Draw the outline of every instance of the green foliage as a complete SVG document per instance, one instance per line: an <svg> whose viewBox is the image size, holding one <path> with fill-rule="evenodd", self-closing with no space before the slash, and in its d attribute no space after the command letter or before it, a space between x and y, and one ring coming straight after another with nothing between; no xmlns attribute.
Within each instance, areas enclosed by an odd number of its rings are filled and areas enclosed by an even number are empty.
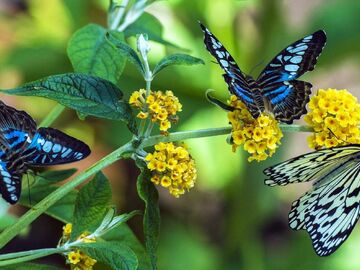
<svg viewBox="0 0 360 270"><path fill-rule="evenodd" d="M126 56L128 60L132 63L143 76L145 76L145 69L142 62L141 61L135 50L134 50L128 45L120 40L119 40L110 33L108 35L109 43L110 41L113 45L113 46L117 48L119 52L120 53Z"/></svg>
<svg viewBox="0 0 360 270"><path fill-rule="evenodd" d="M205 94L206 97L209 102L221 108L222 109L229 111L233 111L235 109L233 108L224 102L210 95L211 92L215 92L212 90L207 90Z"/></svg>
<svg viewBox="0 0 360 270"><path fill-rule="evenodd" d="M41 178L45 180L53 183L62 181L70 177L75 173L76 173L77 169L73 168L69 169L63 170L50 171L47 171L40 173L36 175L37 178Z"/></svg>
<svg viewBox="0 0 360 270"><path fill-rule="evenodd" d="M76 31L70 41L67 49L68 55L74 68L75 72L84 73L100 77L116 84L126 64L126 58L121 54L112 46L107 42L106 35L108 30L99 25L94 24L90 24ZM111 33L117 40L124 41L124 38L122 33L111 31Z"/></svg>
<svg viewBox="0 0 360 270"><path fill-rule="evenodd" d="M146 34L147 35L149 39L164 45L171 46L176 48L180 48L178 46L172 43L167 41L162 38L163 28L162 24L160 22L157 18L150 14L145 12L145 13L140 16L135 22L130 25L125 29L124 33L126 37L134 36L142 34Z"/></svg>
<svg viewBox="0 0 360 270"><path fill-rule="evenodd" d="M17 264L6 266L2 266L1 269L4 270L60 270L63 268L60 268L53 266L41 264L27 263L19 263L21 264Z"/></svg>
<svg viewBox="0 0 360 270"><path fill-rule="evenodd" d="M190 65L205 64L204 61L198 58L185 54L173 54L163 58L155 67L153 73L153 75L155 75L163 69L169 66L176 65Z"/></svg>
<svg viewBox="0 0 360 270"><path fill-rule="evenodd" d="M69 170L65 170L63 171L51 171L42 173L36 176L31 182L35 182L29 187L23 185L22 191L22 195L20 198L20 204L27 206L31 208L34 204L39 202L58 188L58 186L51 184L53 182L65 180L69 174ZM58 201L46 210L46 214L65 223L69 222L72 218L74 207L75 200L78 192L76 190L72 190ZM50 180L46 178L46 175L50 175ZM56 181L53 179L57 179Z"/></svg>
<svg viewBox="0 0 360 270"><path fill-rule="evenodd" d="M66 106L76 110L85 115L87 115L114 120L120 120L129 123L133 122L132 112L130 107L127 102L122 101L123 94L117 86L109 81L93 76L81 74L70 73L68 74L56 75L47 77L24 85L13 89L3 90L3 93L14 95L31 96L36 96L43 97L57 101Z"/></svg>
<svg viewBox="0 0 360 270"><path fill-rule="evenodd" d="M101 262L110 266L115 270L133 270L137 269L138 263L137 258L135 254L130 248L125 245L119 243L109 242L95 242L97 243L80 244L76 246L86 253L86 254L100 262Z"/></svg>
<svg viewBox="0 0 360 270"><path fill-rule="evenodd" d="M111 199L111 189L108 180L102 172L98 172L95 176L91 181L80 190L76 199L73 219L72 223L73 227L71 235L71 239L75 239L82 233L86 231L93 232L101 223L109 207L109 203Z"/></svg>
<svg viewBox="0 0 360 270"><path fill-rule="evenodd" d="M126 224L120 224L118 227L112 230L103 236L102 239L106 240L107 242L122 243L126 243L126 245L134 251L137 256L138 260L138 270L147 270L151 269L151 265L149 257L145 250L143 246L136 237L130 229Z"/></svg>
<svg viewBox="0 0 360 270"><path fill-rule="evenodd" d="M158 192L155 187L150 181L151 176L150 171L146 168L146 164L138 160L137 162L138 166L141 170L141 174L139 176L137 180L137 188L139 196L143 200L145 204L145 208L143 222L146 249L150 257L152 269L157 269L156 264L156 253L158 242L160 227L160 213L158 199Z"/></svg>

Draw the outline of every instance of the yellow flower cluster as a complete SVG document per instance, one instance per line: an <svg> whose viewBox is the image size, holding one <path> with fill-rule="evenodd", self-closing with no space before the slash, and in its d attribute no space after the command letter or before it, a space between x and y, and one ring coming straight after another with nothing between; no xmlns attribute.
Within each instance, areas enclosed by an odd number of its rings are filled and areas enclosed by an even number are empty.
<svg viewBox="0 0 360 270"><path fill-rule="evenodd" d="M228 114L228 118L232 126L231 140L234 152L238 146L243 145L245 150L252 155L248 159L249 163L254 160L261 161L273 155L278 145L280 145L280 140L283 136L281 129L280 129L277 121L271 116L264 113L260 115L257 119L253 118L244 104L233 94L230 98L229 105L236 109Z"/></svg>
<svg viewBox="0 0 360 270"><path fill-rule="evenodd" d="M68 260L68 261L71 265L71 269L74 270L92 270L93 268L93 264L94 266L97 261L94 259L93 259L80 250L78 248L77 250L69 252L67 256Z"/></svg>
<svg viewBox="0 0 360 270"><path fill-rule="evenodd" d="M149 95L146 98L146 90L140 89L139 91L135 91L131 96L129 100L129 104L141 110L138 114L137 117L141 119L145 119L150 118L152 122L158 122L160 126L160 131L166 132L171 126L171 122L177 122L178 118L177 119L176 113L182 111L182 105L172 91L165 91L165 94L161 91L151 91Z"/></svg>
<svg viewBox="0 0 360 270"><path fill-rule="evenodd" d="M346 90L340 90L330 89L326 90L320 89L317 94L310 99L309 106L309 112L305 117L306 123L313 127L315 133L308 138L308 143L310 148L319 149L323 147L329 148L341 145L360 143L360 132L358 128L360 124L360 106L356 98Z"/></svg>
<svg viewBox="0 0 360 270"><path fill-rule="evenodd" d="M155 184L169 189L170 194L177 198L188 190L193 187L197 176L197 171L195 166L195 162L191 157L185 146L177 146L172 143L160 143L155 146L155 152L147 155L145 159L148 162L147 167L152 173L151 181Z"/></svg>
<svg viewBox="0 0 360 270"><path fill-rule="evenodd" d="M67 253L67 263L71 264L71 269L74 270L93 270L93 264L94 266L97 261L78 249L75 249ZM73 224L69 223L63 227L63 234L60 243L64 243L68 241L70 239L70 235L72 230L72 225ZM90 234L86 232L79 236L77 240L81 240L86 243L96 242L94 238L88 237L86 237Z"/></svg>

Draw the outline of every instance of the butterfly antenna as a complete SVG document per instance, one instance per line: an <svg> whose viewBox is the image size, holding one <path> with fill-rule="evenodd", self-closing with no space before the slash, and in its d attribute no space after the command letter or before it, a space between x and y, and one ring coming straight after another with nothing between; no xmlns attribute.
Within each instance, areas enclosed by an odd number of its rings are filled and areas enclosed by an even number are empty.
<svg viewBox="0 0 360 270"><path fill-rule="evenodd" d="M32 206L31 195L30 188L30 184L29 177L28 173L26 174L27 180L28 194L28 199L30 207Z"/></svg>
<svg viewBox="0 0 360 270"><path fill-rule="evenodd" d="M254 70L259 66L264 63L264 60L262 60L252 68L249 74L250 76Z"/></svg>
<svg viewBox="0 0 360 270"><path fill-rule="evenodd" d="M342 143L349 144L348 142L337 137L335 133L329 128L328 129L333 136L340 142Z"/></svg>

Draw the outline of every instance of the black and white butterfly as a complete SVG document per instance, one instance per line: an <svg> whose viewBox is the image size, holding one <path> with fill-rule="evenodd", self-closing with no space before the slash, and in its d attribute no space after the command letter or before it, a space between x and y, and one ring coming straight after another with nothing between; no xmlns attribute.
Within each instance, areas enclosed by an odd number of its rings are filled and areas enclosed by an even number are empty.
<svg viewBox="0 0 360 270"><path fill-rule="evenodd" d="M303 229L309 233L316 253L320 256L327 256L334 252L347 238L350 234L359 218L360 208L360 145L350 145L320 150L305 154L265 169L264 173L270 178L265 180L265 184L271 186L280 185L282 186L291 183L314 181L312 189L292 204L292 208L289 214L289 225L292 229L297 230Z"/></svg>
<svg viewBox="0 0 360 270"><path fill-rule="evenodd" d="M35 121L26 112L17 110L7 105L0 101L0 192L3 198L8 202L14 204L19 200L21 191L21 182L22 176L27 170L29 166L41 166L63 164L81 160L90 155L90 149L86 144L56 129L50 128L37 128Z"/></svg>
<svg viewBox="0 0 360 270"><path fill-rule="evenodd" d="M320 30L297 41L287 47L278 54L264 69L256 80L242 72L234 59L218 39L205 26L199 23L205 35L203 40L208 51L214 56L221 67L226 72L223 76L230 92L238 97L247 107L254 118L256 118L264 111L272 112L277 120L287 123L292 123L294 119L299 119L306 111L305 107L309 100L312 85L308 82L297 80L303 74L314 69L318 58L321 53L326 41L326 35L324 31Z"/></svg>

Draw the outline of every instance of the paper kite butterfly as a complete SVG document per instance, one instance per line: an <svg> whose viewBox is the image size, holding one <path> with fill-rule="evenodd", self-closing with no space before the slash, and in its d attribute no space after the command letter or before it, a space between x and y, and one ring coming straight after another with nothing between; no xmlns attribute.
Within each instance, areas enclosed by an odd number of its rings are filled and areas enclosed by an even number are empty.
<svg viewBox="0 0 360 270"><path fill-rule="evenodd" d="M292 183L314 181L312 189L306 193L292 204L292 208L289 214L289 227L295 230L303 229L309 233L316 253L320 256L327 256L334 252L347 238L350 234L359 218L360 208L360 145L349 145L321 150L305 154L265 169L264 173L270 178L265 180L265 184L270 186L281 185L285 185Z"/></svg>
<svg viewBox="0 0 360 270"><path fill-rule="evenodd" d="M56 129L50 128L38 128L34 120L26 112L17 110L7 105L0 101L0 192L3 198L9 203L14 204L19 200L21 191L21 182L22 176L27 170L28 166L42 166L68 163L81 160L90 154L90 148L84 143Z"/></svg>
<svg viewBox="0 0 360 270"><path fill-rule="evenodd" d="M255 119L265 110L274 114L275 119L287 123L291 124L294 119L299 119L306 111L305 107L309 100L312 85L308 82L297 80L303 74L314 69L318 58L321 53L326 41L326 36L324 31L320 30L297 41L287 47L278 54L264 69L256 80L242 72L234 59L218 39L205 26L199 23L205 35L203 40L208 51L214 56L221 67L225 72L223 76L230 92L238 97L246 106Z"/></svg>

